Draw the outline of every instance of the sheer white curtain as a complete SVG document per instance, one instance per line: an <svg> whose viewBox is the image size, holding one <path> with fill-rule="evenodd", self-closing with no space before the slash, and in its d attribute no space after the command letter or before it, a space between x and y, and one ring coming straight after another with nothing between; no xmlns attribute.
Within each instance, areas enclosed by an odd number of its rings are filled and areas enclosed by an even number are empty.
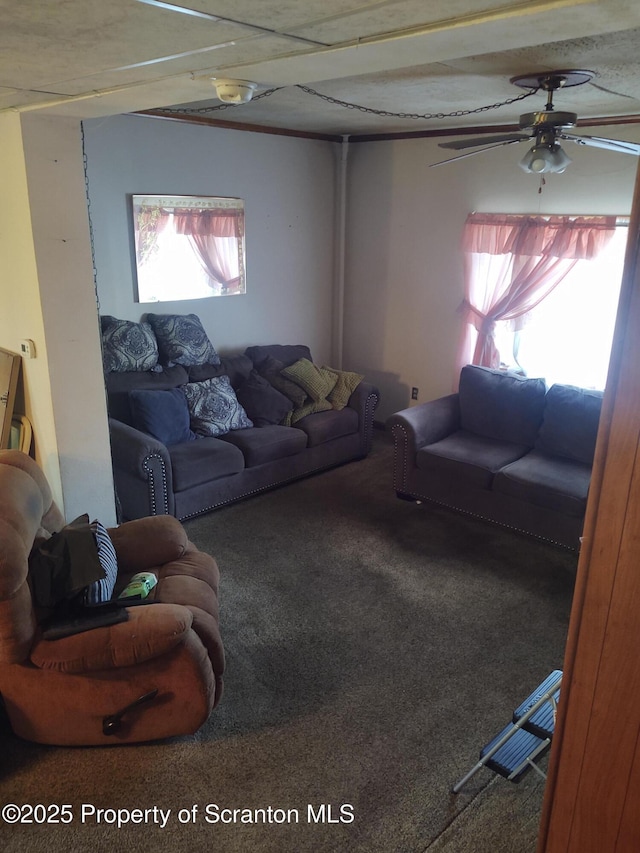
<svg viewBox="0 0 640 853"><path fill-rule="evenodd" d="M457 361L457 375L464 364L471 363L493 367L499 367L500 357L494 338L495 322L506 320L512 321L514 331L522 327L528 313L556 287L581 258L594 258L615 234L616 217L528 216L474 213L467 217L463 237L465 284L465 297L461 305L463 327Z"/></svg>
<svg viewBox="0 0 640 853"><path fill-rule="evenodd" d="M224 293L232 293L237 290L241 279L240 262L240 254L241 218L236 210L224 210L180 211L174 217L176 233L187 235L197 257L210 279L221 286Z"/></svg>

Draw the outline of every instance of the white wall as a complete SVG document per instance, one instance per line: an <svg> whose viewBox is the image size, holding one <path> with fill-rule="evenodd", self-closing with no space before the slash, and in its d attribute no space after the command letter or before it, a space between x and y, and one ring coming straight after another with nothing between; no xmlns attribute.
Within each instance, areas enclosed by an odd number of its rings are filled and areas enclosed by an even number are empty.
<svg viewBox="0 0 640 853"><path fill-rule="evenodd" d="M201 319L214 346L222 353L243 351L248 344L307 343L316 361L330 361L333 302L335 145L327 142L228 130L138 116L121 116L84 123L100 313L137 321L146 313L196 313ZM229 195L245 201L247 290L245 295L153 304L134 303L134 264L129 194Z"/></svg>
<svg viewBox="0 0 640 853"><path fill-rule="evenodd" d="M0 215L0 257L2 261L2 309L0 313L0 345L17 353L24 338L35 342L35 359L22 359L22 406L33 427L36 458L46 475L58 505L71 518L85 511L111 525L115 520L110 454L106 424L106 405L100 367L100 353L95 295L89 246L79 124L76 120L7 113L0 116L0 138L1 142L0 179L5 196Z"/></svg>
<svg viewBox="0 0 640 853"><path fill-rule="evenodd" d="M540 194L540 178L524 173L516 164L526 151L524 144L504 147L435 168L428 166L453 154L437 147L435 139L411 139L388 142L355 143L350 146L347 242L347 287L345 305L345 366L365 373L379 384L382 402L375 417L380 420L410 404L410 387L419 387L419 403L451 392L454 375L455 356L461 325L456 312L464 293L460 240L465 218L470 211L519 213L606 214L626 215L630 213L637 158L567 143L564 148L574 161L564 174L548 176ZM584 130L591 135L640 141L640 126L613 126Z"/></svg>
<svg viewBox="0 0 640 853"><path fill-rule="evenodd" d="M85 511L108 525L115 523L113 484L95 290L93 279L81 141L79 122L75 119L29 114L22 118L23 136L32 229L45 347L36 345L36 361L46 358L57 455L59 463L64 511L68 521ZM44 434L38 421L35 425L36 443L41 453L54 453L54 447L42 448ZM46 402L47 396L41 388L38 392L38 408Z"/></svg>
<svg viewBox="0 0 640 853"><path fill-rule="evenodd" d="M49 367L37 271L36 256L33 237L21 119L17 113L2 113L0 117L0 141L2 152L0 159L0 184L3 188L4 202L0 207L0 257L2 265L0 288L2 309L0 313L0 347L20 354L20 340L31 339L35 342L37 359L22 361L20 413L27 415L34 429L36 458L45 472L58 503L62 505L62 491L49 378Z"/></svg>

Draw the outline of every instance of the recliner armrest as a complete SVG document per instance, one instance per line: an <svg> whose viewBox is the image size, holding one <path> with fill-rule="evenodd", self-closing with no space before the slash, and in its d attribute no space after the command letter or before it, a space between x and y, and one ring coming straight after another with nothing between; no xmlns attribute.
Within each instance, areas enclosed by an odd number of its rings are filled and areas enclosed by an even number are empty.
<svg viewBox="0 0 640 853"><path fill-rule="evenodd" d="M151 604L127 608L128 620L104 627L96 628L56 640L38 639L31 650L31 661L37 668L73 674L132 666L163 655L179 644L191 628L193 617L189 609L181 605L169 604Z"/></svg>
<svg viewBox="0 0 640 853"><path fill-rule="evenodd" d="M179 521L172 516L163 515L142 518L126 522L115 528L109 528L108 532L115 548L119 571L130 574L150 569L182 558L189 544L185 529Z"/></svg>

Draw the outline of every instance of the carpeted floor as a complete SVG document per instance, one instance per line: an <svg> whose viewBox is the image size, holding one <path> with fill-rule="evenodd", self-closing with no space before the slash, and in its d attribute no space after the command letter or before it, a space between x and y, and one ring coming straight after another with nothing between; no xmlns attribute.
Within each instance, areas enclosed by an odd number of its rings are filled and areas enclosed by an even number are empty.
<svg viewBox="0 0 640 853"><path fill-rule="evenodd" d="M442 509L398 501L391 488L392 449L384 435L376 435L370 457L186 523L192 541L215 555L221 568L222 626L228 665L224 700L204 728L194 736L160 744L108 749L56 749L18 742L7 730L0 732L3 767L0 776L0 803L71 804L73 823L48 825L0 825L0 848L8 853L75 851L223 851L398 853L527 853L534 850L544 783L533 772L516 787L483 768L456 797L450 786L476 762L479 749L509 721L512 710L552 669L561 668L576 562L574 555ZM170 809L164 828L160 812L147 811L145 822L118 827L86 809L83 823L82 804L104 809ZM215 822L222 809L239 809L234 823Z"/></svg>

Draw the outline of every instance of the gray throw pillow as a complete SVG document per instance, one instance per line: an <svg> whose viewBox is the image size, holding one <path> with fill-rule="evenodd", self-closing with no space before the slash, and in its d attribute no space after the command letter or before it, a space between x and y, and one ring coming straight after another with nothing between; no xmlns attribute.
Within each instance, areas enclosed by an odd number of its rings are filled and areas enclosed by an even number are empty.
<svg viewBox="0 0 640 853"><path fill-rule="evenodd" d="M307 395L306 391L294 382L282 375L281 372L285 365L280 361L270 356L260 363L258 370L259 374L264 378L277 390L288 398L292 403L294 408L298 408L305 404L307 400Z"/></svg>
<svg viewBox="0 0 640 853"><path fill-rule="evenodd" d="M252 370L250 376L238 389L236 393L239 401L256 427L280 424L293 409L293 404L287 397L272 386L268 380L261 376L256 370Z"/></svg>

